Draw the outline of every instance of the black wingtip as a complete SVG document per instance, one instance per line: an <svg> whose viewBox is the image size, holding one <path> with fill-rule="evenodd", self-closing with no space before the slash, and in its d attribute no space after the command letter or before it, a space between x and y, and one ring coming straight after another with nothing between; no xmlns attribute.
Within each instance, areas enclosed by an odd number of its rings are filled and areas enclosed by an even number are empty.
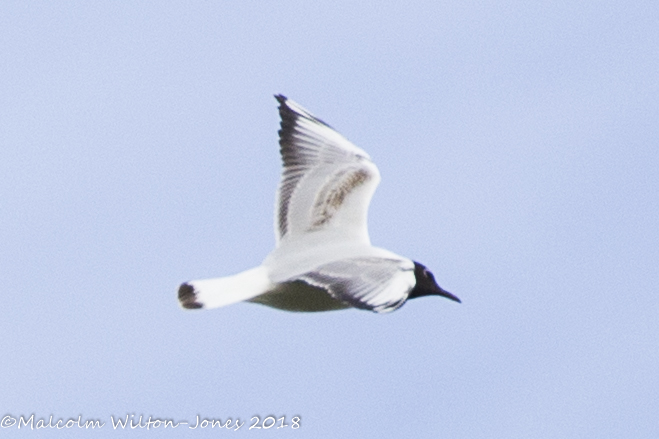
<svg viewBox="0 0 659 439"><path fill-rule="evenodd" d="M190 309L198 309L203 308L203 305L197 302L196 301L196 294L193 286L187 283L183 283L179 288L178 293L178 297L180 304L183 308Z"/></svg>
<svg viewBox="0 0 659 439"><path fill-rule="evenodd" d="M278 102L282 105L287 101L287 97L281 94L276 94L274 96Z"/></svg>

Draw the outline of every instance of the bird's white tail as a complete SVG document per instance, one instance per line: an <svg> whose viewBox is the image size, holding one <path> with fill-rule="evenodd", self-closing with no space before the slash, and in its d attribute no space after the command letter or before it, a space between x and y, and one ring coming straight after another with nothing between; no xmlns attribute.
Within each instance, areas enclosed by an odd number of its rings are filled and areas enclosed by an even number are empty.
<svg viewBox="0 0 659 439"><path fill-rule="evenodd" d="M260 266L231 276L186 282L180 286L178 295L181 306L188 309L211 308L216 308L247 300L262 294L270 290L274 287L269 278L267 268Z"/></svg>

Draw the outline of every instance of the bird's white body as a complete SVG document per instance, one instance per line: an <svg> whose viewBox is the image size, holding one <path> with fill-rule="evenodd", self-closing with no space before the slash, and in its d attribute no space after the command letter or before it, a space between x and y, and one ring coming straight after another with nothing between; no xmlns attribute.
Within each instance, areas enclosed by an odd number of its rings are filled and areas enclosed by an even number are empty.
<svg viewBox="0 0 659 439"><path fill-rule="evenodd" d="M295 103L278 95L282 120L280 134L281 153L284 165L275 208L275 226L276 246L260 266L232 276L187 282L179 290L179 299L185 308L215 308L243 301L250 301L292 311L321 311L353 307L380 312L394 311L405 302L417 283L421 265L384 249L371 246L367 225L368 206L380 179L379 171L368 155L326 124Z"/></svg>

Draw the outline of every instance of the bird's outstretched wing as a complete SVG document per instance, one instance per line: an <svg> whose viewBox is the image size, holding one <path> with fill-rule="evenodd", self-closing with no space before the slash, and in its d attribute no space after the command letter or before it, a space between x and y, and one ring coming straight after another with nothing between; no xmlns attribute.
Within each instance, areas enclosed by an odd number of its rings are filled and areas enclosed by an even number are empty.
<svg viewBox="0 0 659 439"><path fill-rule="evenodd" d="M304 281L315 287L325 289L333 298L357 308L374 311L380 313L393 311L401 306L407 300L409 293L415 284L414 266L412 261L401 259L385 259L377 257L360 257L340 260L323 265L313 271L300 276L299 280Z"/></svg>
<svg viewBox="0 0 659 439"><path fill-rule="evenodd" d="M371 198L380 180L379 172L366 152L357 147L325 123L294 102L281 95L275 96L280 104L281 128L279 132L283 171L277 194L275 218L275 231L277 242L296 240L304 235L330 229L340 232L332 235L344 239L369 243L367 224L367 213Z"/></svg>

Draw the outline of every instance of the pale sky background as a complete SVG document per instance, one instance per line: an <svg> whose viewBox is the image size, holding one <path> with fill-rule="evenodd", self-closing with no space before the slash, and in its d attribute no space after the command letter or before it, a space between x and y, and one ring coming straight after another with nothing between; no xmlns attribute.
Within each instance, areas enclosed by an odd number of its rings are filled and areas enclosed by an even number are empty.
<svg viewBox="0 0 659 439"><path fill-rule="evenodd" d="M33 2L9 0L0 4L0 283L4 289L0 325L0 415L95 419L107 423L100 431L49 431L39 437L116 437L605 438L659 438L659 6L656 1L558 2L554 1L288 2ZM383 176L368 217L372 243L427 264L444 287L464 300L460 305L441 298L418 298L388 316L353 310L319 314L291 314L247 303L202 313L180 310L175 293L184 280L232 274L258 265L274 245L272 214L280 168L276 93L286 94L326 121L372 156ZM235 434L217 430L113 431L109 418L131 414L194 422L196 417L240 419L248 423ZM253 416L301 416L301 429L247 430ZM15 427L0 429L0 436L38 437Z"/></svg>

